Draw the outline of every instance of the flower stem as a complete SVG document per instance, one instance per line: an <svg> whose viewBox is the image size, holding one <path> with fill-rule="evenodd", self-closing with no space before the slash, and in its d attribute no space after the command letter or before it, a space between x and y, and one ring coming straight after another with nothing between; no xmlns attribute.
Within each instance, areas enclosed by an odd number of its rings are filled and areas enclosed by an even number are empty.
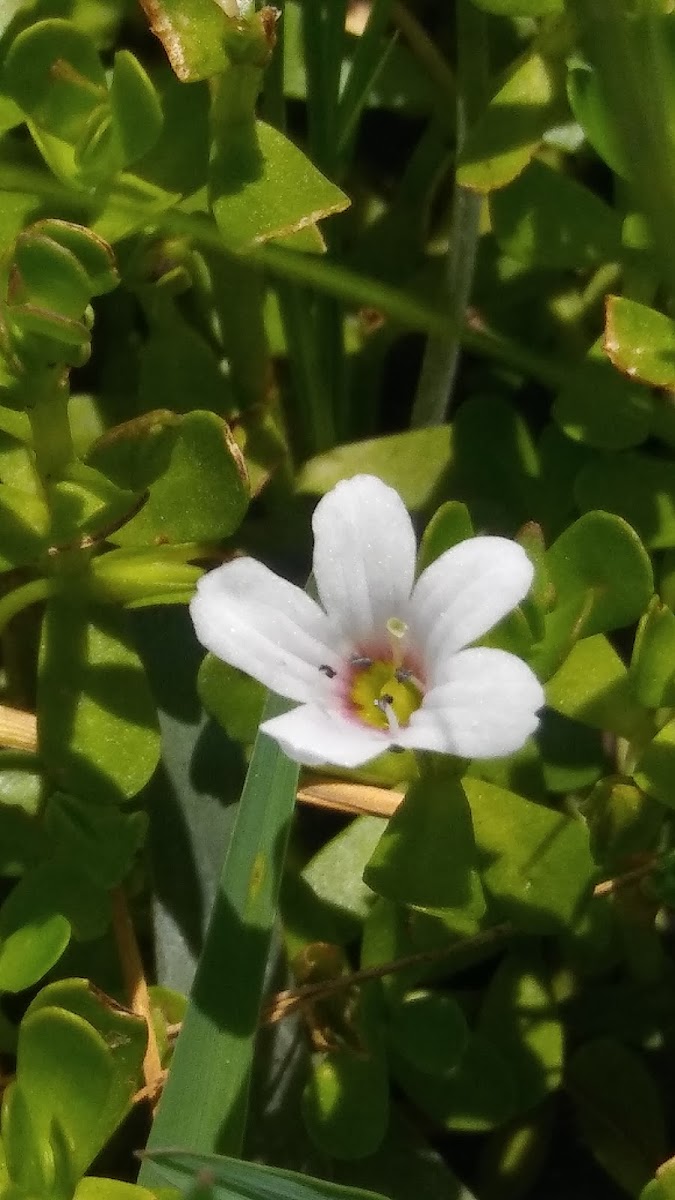
<svg viewBox="0 0 675 1200"><path fill-rule="evenodd" d="M28 412L33 438L33 445L37 469L44 485L56 480L62 475L64 467L75 457L68 414L68 385L55 381L52 386L40 391L35 404Z"/></svg>
<svg viewBox="0 0 675 1200"><path fill-rule="evenodd" d="M481 196L455 184L453 200L450 240L446 269L446 284L449 307L453 319L451 332L445 337L429 337L426 348L410 425L416 428L439 424L445 420L451 401L460 353L463 327L473 280L482 200ZM461 150L466 131L482 108L487 88L488 65L487 46L487 26L484 14L468 0L459 0L457 11L457 91L456 105L457 155Z"/></svg>

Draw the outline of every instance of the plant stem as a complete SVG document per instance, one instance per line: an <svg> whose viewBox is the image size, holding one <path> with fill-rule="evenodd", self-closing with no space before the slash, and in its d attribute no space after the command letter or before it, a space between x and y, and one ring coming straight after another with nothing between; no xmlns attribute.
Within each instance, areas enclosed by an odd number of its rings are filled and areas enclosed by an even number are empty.
<svg viewBox="0 0 675 1200"><path fill-rule="evenodd" d="M452 323L450 333L442 338L430 337L427 343L410 425L415 428L444 423L451 402L461 346L462 331L473 280L482 200L481 196L455 184L446 277L446 284ZM461 150L466 131L482 108L487 87L487 25L484 14L468 0L459 0L457 10L457 98L456 102L457 156Z"/></svg>
<svg viewBox="0 0 675 1200"><path fill-rule="evenodd" d="M44 578L31 581L15 589L0 599L0 634L14 616L30 605L45 599L51 594L54 586L54 580Z"/></svg>
<svg viewBox="0 0 675 1200"><path fill-rule="evenodd" d="M662 22L669 20L656 0L639 0L628 5L625 0L567 0L568 8L579 23L584 53L596 70L609 118L626 162L630 165L630 180L637 202L647 219L671 294L675 297L675 242L672 235L673 212L675 208L675 148L670 128L669 88L663 43L665 32Z"/></svg>
<svg viewBox="0 0 675 1200"><path fill-rule="evenodd" d="M158 1100L164 1076L153 1020L149 993L137 940L125 893L120 886L112 890L112 924L131 1011L143 1018L147 1026L148 1040L143 1062L143 1077L151 1105L154 1109Z"/></svg>
<svg viewBox="0 0 675 1200"><path fill-rule="evenodd" d="M44 485L57 480L62 475L63 469L74 457L72 438L68 414L68 390L66 384L56 383L40 394L33 408L28 411L33 437L33 445L37 469Z"/></svg>

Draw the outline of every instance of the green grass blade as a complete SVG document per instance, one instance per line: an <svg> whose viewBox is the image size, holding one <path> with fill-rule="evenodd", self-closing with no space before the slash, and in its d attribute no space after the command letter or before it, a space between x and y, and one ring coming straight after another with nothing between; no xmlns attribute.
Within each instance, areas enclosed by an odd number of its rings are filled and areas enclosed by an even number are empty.
<svg viewBox="0 0 675 1200"><path fill-rule="evenodd" d="M280 1169L224 1157L167 1150L154 1152L152 1157L158 1171L164 1182L179 1188L191 1183L198 1177L208 1178L214 1200L385 1200L374 1192L345 1186Z"/></svg>
<svg viewBox="0 0 675 1200"><path fill-rule="evenodd" d="M385 32L390 16L392 0L374 0L365 28L356 43L348 75L339 100L336 135L338 156L342 165L348 160L354 133L371 90L395 42L395 35L385 40Z"/></svg>
<svg viewBox="0 0 675 1200"><path fill-rule="evenodd" d="M170 1073L148 1143L148 1149L176 1146L192 1151L240 1153L245 1125L251 1064L266 965L289 826L295 799L298 771L270 738L258 733L200 962ZM157 1172L149 1160L142 1165L139 1182L147 1186L157 1182ZM283 710L284 703L272 696L266 705L265 719Z"/></svg>

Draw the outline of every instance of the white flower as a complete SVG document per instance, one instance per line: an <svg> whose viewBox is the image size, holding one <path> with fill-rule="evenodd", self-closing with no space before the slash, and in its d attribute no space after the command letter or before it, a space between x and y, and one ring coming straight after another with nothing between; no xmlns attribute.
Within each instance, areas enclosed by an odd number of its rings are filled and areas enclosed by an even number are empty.
<svg viewBox="0 0 675 1200"><path fill-rule="evenodd" d="M312 767L327 763L346 768L358 766L395 747L443 752L469 758L503 756L518 750L538 725L536 713L544 703L543 689L529 667L516 656L496 648L464 648L482 636L525 597L532 583L533 567L519 544L499 537L474 537L447 550L414 581L416 542L411 520L398 494L376 477L361 475L340 483L321 499L314 512L314 577L321 604L250 557L233 560L202 577L190 609L199 642L221 659L246 672L280 695L297 702L299 706L261 726L291 758Z"/></svg>

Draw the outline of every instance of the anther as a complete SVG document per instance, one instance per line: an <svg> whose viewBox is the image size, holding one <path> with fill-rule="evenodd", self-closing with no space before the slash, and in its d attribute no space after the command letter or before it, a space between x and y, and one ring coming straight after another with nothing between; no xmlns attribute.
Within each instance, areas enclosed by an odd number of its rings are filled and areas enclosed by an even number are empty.
<svg viewBox="0 0 675 1200"><path fill-rule="evenodd" d="M351 666L360 669L365 669L371 667L373 664L373 660L367 656L355 655L350 657L349 661Z"/></svg>
<svg viewBox="0 0 675 1200"><path fill-rule="evenodd" d="M394 673L395 680L401 684L412 683L417 690L422 694L424 691L424 687L419 679L410 669L404 668L397 668Z"/></svg>
<svg viewBox="0 0 675 1200"><path fill-rule="evenodd" d="M320 672L325 674L329 679L333 679L336 675L337 672L330 665L326 664L322 664L319 668Z"/></svg>

